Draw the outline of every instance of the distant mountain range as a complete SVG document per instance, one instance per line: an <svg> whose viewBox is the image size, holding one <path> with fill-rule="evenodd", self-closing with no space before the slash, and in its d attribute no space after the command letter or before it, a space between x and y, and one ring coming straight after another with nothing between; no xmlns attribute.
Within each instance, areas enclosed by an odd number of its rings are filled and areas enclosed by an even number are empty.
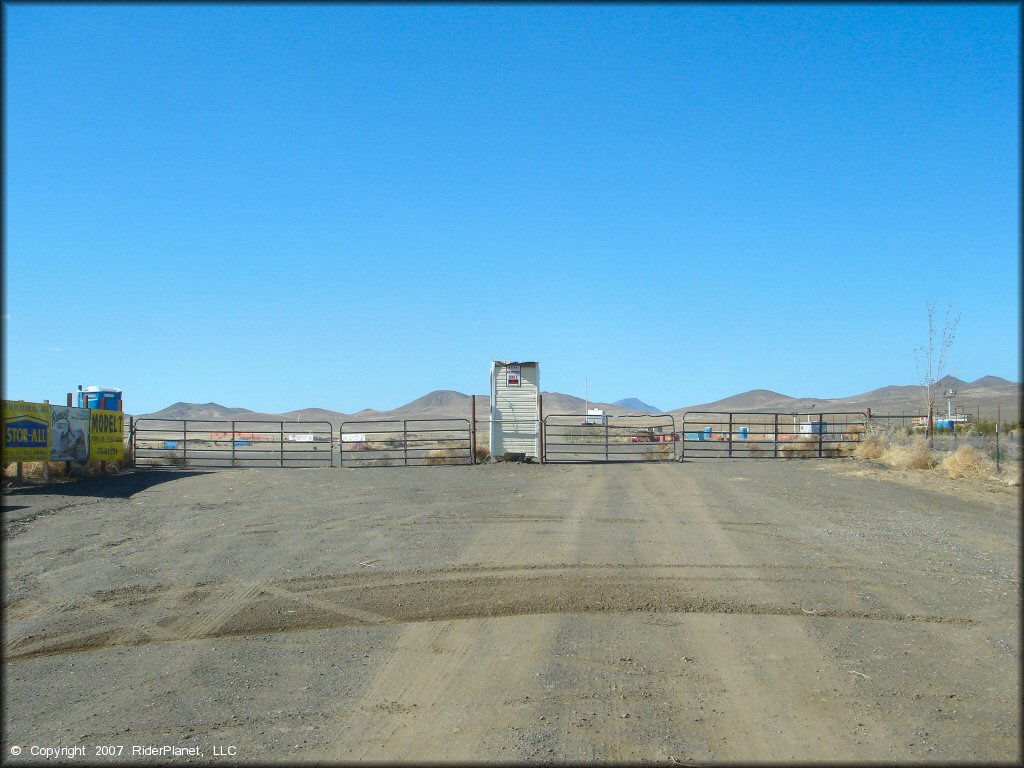
<svg viewBox="0 0 1024 768"><path fill-rule="evenodd" d="M200 404L179 402L154 413L137 415L146 418L173 420L264 420L298 422L307 421L330 422L335 427L343 421L364 421L382 419L424 419L446 417L469 417L470 396L451 390L437 390L390 411L366 409L353 413L345 413L319 408L307 408L279 414L264 413L212 403ZM891 385L844 398L798 398L765 389L755 389L711 402L676 408L667 412L677 415L687 411L780 411L863 411L870 407L874 414L895 413L921 413L923 409L920 385ZM950 387L957 392L954 403L974 415L980 407L983 418L994 418L997 405L1001 409L1003 419L1017 421L1020 417L1022 385L994 376L986 376L970 383L947 376L938 383L937 412L945 412L947 404L943 394ZM601 409L608 415L655 414L663 412L636 398L627 398L611 403L594 402L563 393L543 392L544 414L582 414L587 406ZM476 400L476 417L481 420L489 418L490 401L488 395L477 395Z"/></svg>
<svg viewBox="0 0 1024 768"><path fill-rule="evenodd" d="M613 405L622 408L640 413L658 414L662 413L661 409L652 406L636 398L628 398L616 401Z"/></svg>

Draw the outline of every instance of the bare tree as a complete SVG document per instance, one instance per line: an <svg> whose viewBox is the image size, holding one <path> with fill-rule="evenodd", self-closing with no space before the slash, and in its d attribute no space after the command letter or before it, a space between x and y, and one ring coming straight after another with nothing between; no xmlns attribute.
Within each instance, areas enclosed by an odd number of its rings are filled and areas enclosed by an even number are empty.
<svg viewBox="0 0 1024 768"><path fill-rule="evenodd" d="M933 419L934 405L938 395L938 384L945 375L949 352L953 344L960 319L960 314L952 315L952 305L948 305L940 339L936 350L935 303L930 301L927 305L928 331L927 347L915 348L915 364L922 391L923 404L927 415L927 435L930 440L933 436Z"/></svg>

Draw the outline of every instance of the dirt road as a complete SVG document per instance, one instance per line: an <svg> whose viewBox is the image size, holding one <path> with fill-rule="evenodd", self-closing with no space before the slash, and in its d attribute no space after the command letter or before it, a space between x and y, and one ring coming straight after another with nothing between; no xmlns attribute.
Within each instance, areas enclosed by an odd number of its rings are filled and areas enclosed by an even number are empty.
<svg viewBox="0 0 1024 768"><path fill-rule="evenodd" d="M30 745L75 746L122 745L122 763L136 746L199 747L203 761L509 760L516 761L1011 761L1020 759L1019 488L959 493L955 486L917 487L856 472L860 462L827 460L576 466L504 465L370 469L229 470L204 474L150 472L4 495L4 755L12 764L28 758Z"/></svg>

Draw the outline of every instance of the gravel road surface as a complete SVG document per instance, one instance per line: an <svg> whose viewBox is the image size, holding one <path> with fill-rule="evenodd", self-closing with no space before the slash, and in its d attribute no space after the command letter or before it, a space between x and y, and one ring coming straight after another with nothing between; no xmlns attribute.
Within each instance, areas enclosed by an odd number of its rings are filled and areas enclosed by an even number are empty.
<svg viewBox="0 0 1024 768"><path fill-rule="evenodd" d="M914 479L855 460L781 461L724 460L665 464L444 466L409 468L236 469L211 472L148 471L3 493L4 645L3 757L12 765L32 760L30 748L81 748L89 760L152 762L133 749L172 746L200 754L164 755L164 761L651 761L665 763L798 760L1007 762L1020 760L1019 488ZM121 755L96 757L97 748L121 746Z"/></svg>

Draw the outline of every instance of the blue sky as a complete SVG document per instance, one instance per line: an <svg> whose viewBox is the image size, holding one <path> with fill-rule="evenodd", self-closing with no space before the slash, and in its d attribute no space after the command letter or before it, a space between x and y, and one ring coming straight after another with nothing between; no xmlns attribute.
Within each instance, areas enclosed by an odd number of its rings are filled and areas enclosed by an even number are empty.
<svg viewBox="0 0 1024 768"><path fill-rule="evenodd" d="M484 394L492 359L540 360L542 389L583 395L605 402L633 395L667 410L762 387L794 396L843 397L884 385L917 383L913 349L926 341L926 302L962 313L950 371L967 381L991 374L1019 381L1019 7L1012 5L593 5L371 5L81 6L5 4L5 89L4 398L59 401L80 383L120 386L130 413L151 412L177 401L213 402L256 410L393 408L437 388Z"/></svg>

